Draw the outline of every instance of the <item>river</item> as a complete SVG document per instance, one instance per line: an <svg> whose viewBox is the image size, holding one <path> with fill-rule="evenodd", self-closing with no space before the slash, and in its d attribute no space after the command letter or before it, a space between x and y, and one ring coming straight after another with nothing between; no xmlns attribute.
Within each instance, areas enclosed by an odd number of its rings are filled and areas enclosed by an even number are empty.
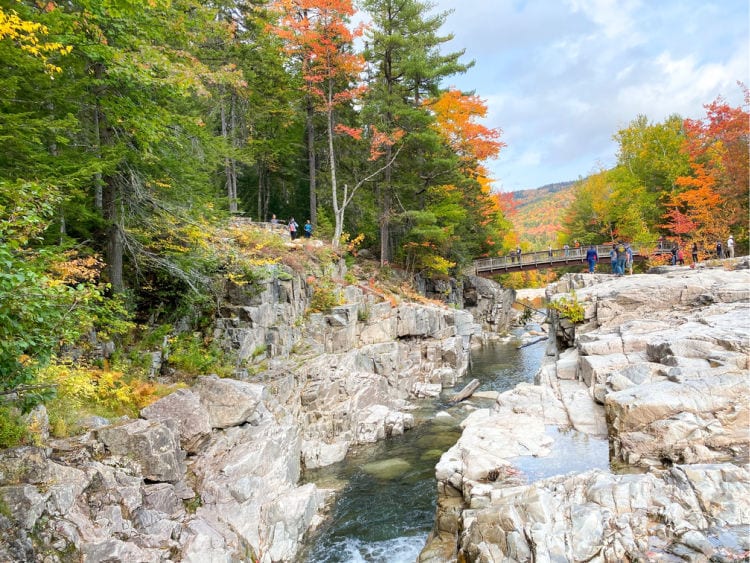
<svg viewBox="0 0 750 563"><path fill-rule="evenodd" d="M411 563L416 560L433 525L436 499L435 465L441 455L455 443L460 435L459 421L466 416L468 407L464 404L445 409L444 399L421 401L414 413L417 426L404 434L357 450L340 463L306 473L306 480L314 482L320 486L340 490L331 517L321 528L300 560L309 563ZM546 341L518 349L516 341L491 343L473 351L471 366L465 380L445 395L450 396L473 377L481 381L480 391L505 391L522 382L532 381L541 364ZM556 444L550 456L543 458L520 458L518 466L531 481L551 475L595 467L608 468L607 441L591 439L572 431L564 433L549 428L550 433L556 434ZM442 409L453 415L453 422L434 418L434 414ZM471 400L477 406L489 406L491 400Z"/></svg>

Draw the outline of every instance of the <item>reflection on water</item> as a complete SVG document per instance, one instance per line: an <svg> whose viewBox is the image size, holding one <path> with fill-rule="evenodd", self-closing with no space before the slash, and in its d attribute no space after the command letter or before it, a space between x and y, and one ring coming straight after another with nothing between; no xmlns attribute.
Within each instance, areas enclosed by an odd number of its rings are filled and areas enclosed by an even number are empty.
<svg viewBox="0 0 750 563"><path fill-rule="evenodd" d="M404 434L355 451L339 464L307 472L306 479L324 487L343 483L329 522L321 529L313 545L302 556L301 561L320 563L366 562L371 563L390 563L415 562L432 527L435 513L436 487L434 467L440 456L455 443L460 435L457 423L466 413L464 405L447 408L442 401L422 401L415 413L416 427ZM444 401L474 377L481 381L480 391L507 391L522 382L532 381L541 364L546 341L518 349L515 342L500 342L489 344L472 352L472 364L468 375L457 387L445 393ZM608 468L607 440L595 440L575 432L562 432L550 427L548 431L556 436L557 441L550 456L543 458L517 458L512 460L530 481L553 475L597 467ZM453 423L431 418L437 410L446 410L455 416ZM479 407L490 403L485 400L475 402Z"/></svg>
<svg viewBox="0 0 750 563"><path fill-rule="evenodd" d="M519 457L510 459L513 465L522 471L529 483L548 477L597 468L606 471L610 470L609 462L608 439L595 437L573 430L559 430L555 427L548 427L545 432L555 440L549 455L544 457Z"/></svg>
<svg viewBox="0 0 750 563"><path fill-rule="evenodd" d="M533 381L535 375L539 369L546 347L546 340L520 349L516 348L518 343L514 342L491 342L476 350L472 351L471 364L468 377L478 379L482 383L478 391L496 391L501 392L511 389L520 383Z"/></svg>

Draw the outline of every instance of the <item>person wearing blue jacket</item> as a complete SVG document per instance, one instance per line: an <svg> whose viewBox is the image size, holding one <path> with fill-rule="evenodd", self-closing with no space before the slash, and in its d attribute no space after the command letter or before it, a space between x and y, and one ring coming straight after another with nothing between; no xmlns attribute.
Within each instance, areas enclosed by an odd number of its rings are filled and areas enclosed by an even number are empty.
<svg viewBox="0 0 750 563"><path fill-rule="evenodd" d="M586 260L588 264L589 273L594 273L596 264L598 261L598 256L597 251L594 245L590 245L589 249L587 251L586 256Z"/></svg>

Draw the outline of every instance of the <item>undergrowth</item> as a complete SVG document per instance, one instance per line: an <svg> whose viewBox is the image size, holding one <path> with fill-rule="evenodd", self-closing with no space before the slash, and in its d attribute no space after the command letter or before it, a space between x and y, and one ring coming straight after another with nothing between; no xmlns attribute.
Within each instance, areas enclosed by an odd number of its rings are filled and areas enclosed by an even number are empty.
<svg viewBox="0 0 750 563"><path fill-rule="evenodd" d="M579 323L585 321L584 312L584 308L583 304L579 302L575 292L571 292L570 297L564 294L548 304L551 309L558 311L559 316L568 320L573 323Z"/></svg>
<svg viewBox="0 0 750 563"><path fill-rule="evenodd" d="M110 419L125 416L136 418L141 409L185 384L166 385L132 376L127 376L121 371L99 368L87 365L73 365L66 363L52 363L38 374L38 381L55 386L56 392L54 398L46 403L50 424L50 431L53 436L62 437L78 432L79 420L89 416L98 416Z"/></svg>

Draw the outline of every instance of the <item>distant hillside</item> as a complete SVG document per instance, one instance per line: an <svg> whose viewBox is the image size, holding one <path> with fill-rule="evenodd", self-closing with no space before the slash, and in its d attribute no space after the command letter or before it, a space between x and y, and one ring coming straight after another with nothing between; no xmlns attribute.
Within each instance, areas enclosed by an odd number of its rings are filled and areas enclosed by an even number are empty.
<svg viewBox="0 0 750 563"><path fill-rule="evenodd" d="M556 245L558 233L561 231L564 212L573 200L573 187L576 182L570 181L545 185L539 188L517 191L512 193L516 211L511 220L521 241L531 244L532 248L537 250L546 249L549 244Z"/></svg>

